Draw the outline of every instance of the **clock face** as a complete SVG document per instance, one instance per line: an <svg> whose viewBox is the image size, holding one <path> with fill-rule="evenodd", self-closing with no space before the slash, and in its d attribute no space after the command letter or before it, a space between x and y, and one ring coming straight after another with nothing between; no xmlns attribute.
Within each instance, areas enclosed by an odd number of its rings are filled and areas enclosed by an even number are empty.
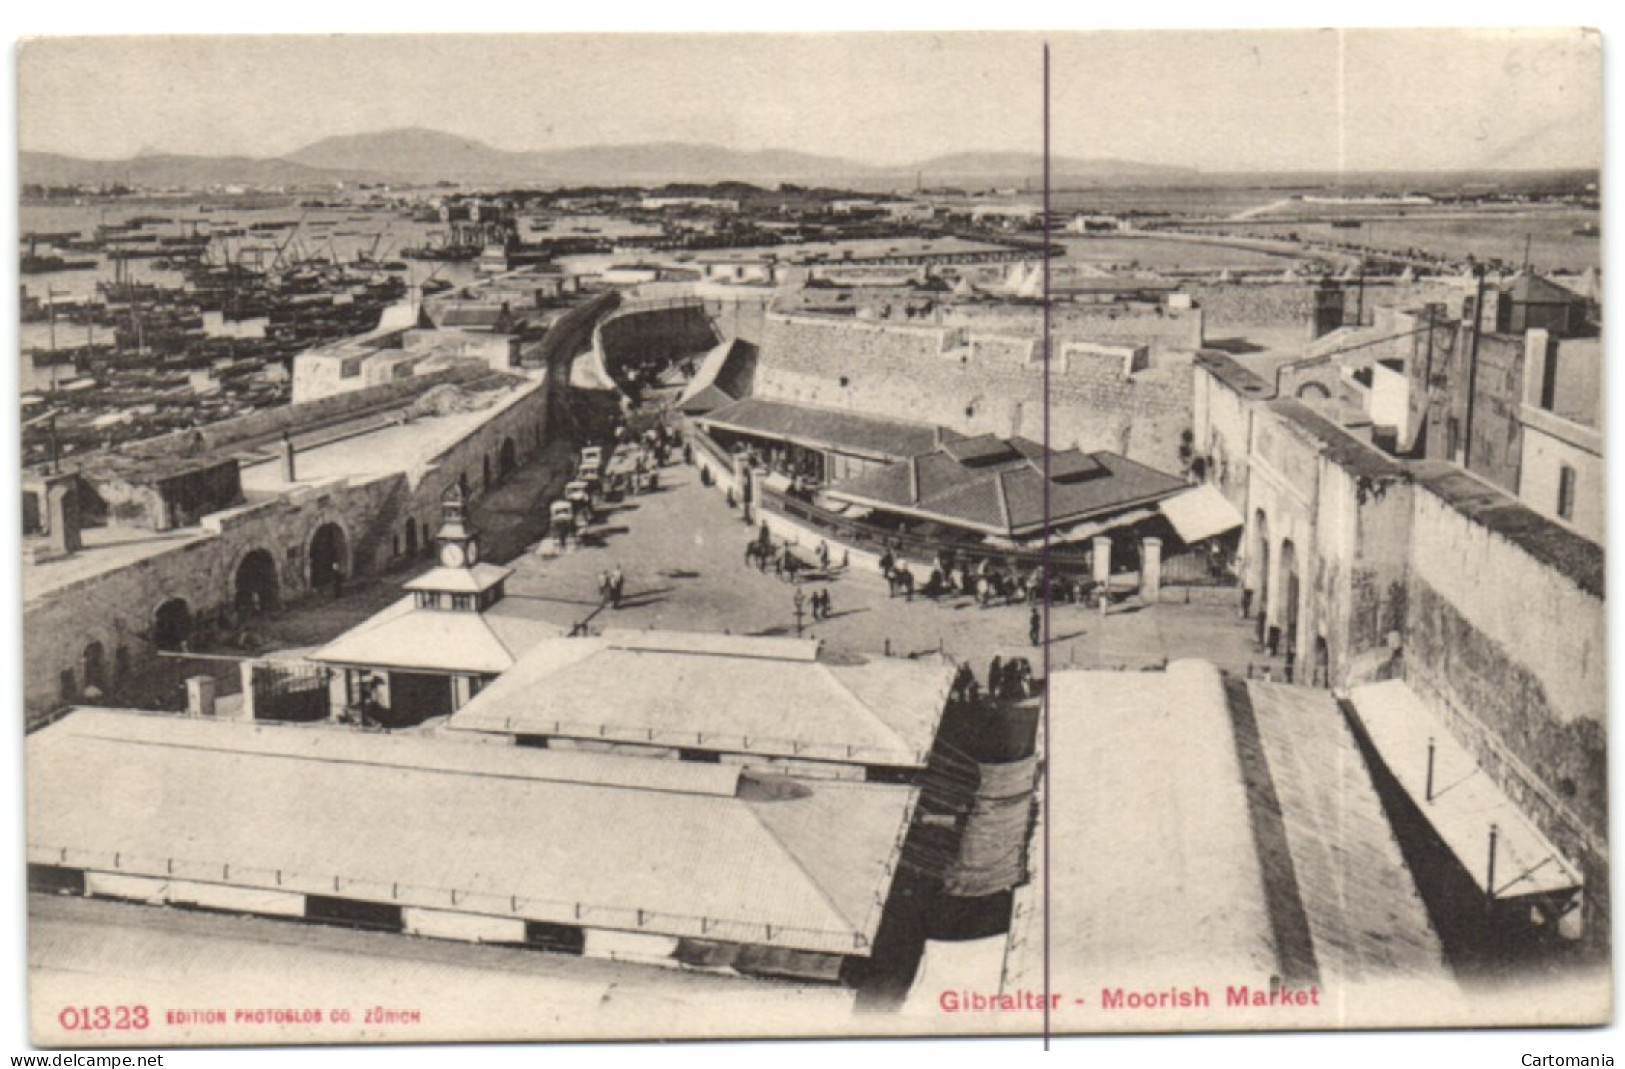
<svg viewBox="0 0 1625 1069"><path fill-rule="evenodd" d="M441 563L449 567L456 567L464 565L465 554L462 546L454 543L444 545L441 549L440 554Z"/></svg>

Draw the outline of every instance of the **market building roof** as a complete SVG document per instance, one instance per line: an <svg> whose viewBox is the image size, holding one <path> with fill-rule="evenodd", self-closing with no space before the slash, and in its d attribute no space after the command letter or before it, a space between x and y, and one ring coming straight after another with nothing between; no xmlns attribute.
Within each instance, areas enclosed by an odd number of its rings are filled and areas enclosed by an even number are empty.
<svg viewBox="0 0 1625 1069"><path fill-rule="evenodd" d="M917 768L925 765L946 706L955 667L943 660L878 659L861 664L832 664L818 659L816 641L660 631L608 631L597 637L563 638L542 642L454 714L447 729L503 734L572 737L784 758Z"/></svg>
<svg viewBox="0 0 1625 1069"><path fill-rule="evenodd" d="M1281 983L1337 993L1293 1017L1291 1027L1354 1026L1392 1018L1391 992L1416 993L1415 1006L1461 1012L1458 990L1361 751L1336 701L1323 690L1224 679L1213 665L1186 659L1161 672L1057 671L1051 678L1052 729L1043 752L1051 803L1044 816L1047 836L1067 847L1038 857L1053 917L1018 901L1005 976L1006 992L1052 979L1054 990L1088 989L1105 975L1128 991L1206 984L1217 1000L1225 985ZM1136 1009L1106 1020L1108 1027L1166 1028L1191 1013L1173 1006L1164 1013ZM1107 1006L1098 1003L1057 1013L1059 1029L1100 1028ZM1221 1028L1257 1027L1261 1019L1284 1021L1280 1007L1226 1014Z"/></svg>
<svg viewBox="0 0 1625 1069"><path fill-rule="evenodd" d="M1185 481L1109 452L1086 453L1076 449L1048 452L1039 444L1026 439L983 435L939 444L932 450L836 484L826 491L831 497L857 505L902 513L1012 539L1156 502L1186 488Z"/></svg>
<svg viewBox="0 0 1625 1069"><path fill-rule="evenodd" d="M935 448L941 441L963 437L956 432L928 424L750 397L746 397L698 417L702 426L789 442L803 447L882 460L900 460Z"/></svg>
<svg viewBox="0 0 1625 1069"><path fill-rule="evenodd" d="M860 783L804 783L723 766L544 751L303 726L271 725L124 712L79 710L27 738L30 861L124 874L316 894L592 927L865 956L874 940L918 793L912 788Z"/></svg>

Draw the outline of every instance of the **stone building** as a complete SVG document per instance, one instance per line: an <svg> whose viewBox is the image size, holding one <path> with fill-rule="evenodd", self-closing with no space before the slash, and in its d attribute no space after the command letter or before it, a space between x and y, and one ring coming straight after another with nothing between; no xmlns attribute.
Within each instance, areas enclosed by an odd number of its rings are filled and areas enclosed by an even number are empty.
<svg viewBox="0 0 1625 1069"><path fill-rule="evenodd" d="M441 494L452 484L466 484L475 495L485 492L538 452L546 440L549 384L545 376L487 375L469 378L426 377L227 421L181 435L172 448L199 450L188 463L205 472L222 463L235 468L242 501L179 517L171 510L166 524L80 526L68 499L79 495L57 481L38 484L49 504L55 486L58 506L43 513L54 528L24 540L25 707L30 721L74 700L89 686L107 694L151 664L158 651L186 649L200 632L228 635L255 614L415 558L430 547L430 522L438 522ZM142 446L167 471L170 444L159 438ZM80 484L94 481L93 460Z"/></svg>
<svg viewBox="0 0 1625 1069"><path fill-rule="evenodd" d="M1264 646L1295 655L1299 681L1344 688L1391 679L1432 715L1505 801L1507 820L1527 821L1530 862L1575 875L1531 910L1491 910L1503 926L1486 938L1523 945L1545 937L1524 930L1531 916L1540 930L1580 939L1583 953L1607 945L1607 893L1603 546L1527 507L1503 488L1444 461L1406 461L1389 456L1296 400L1275 400L1263 382L1227 357L1206 354L1198 364L1196 441L1210 451L1203 469L1247 516L1242 552L1248 604ZM1377 760L1414 764L1426 755L1380 751ZM1492 907L1519 889L1496 884L1487 889ZM1221 482L1245 449L1245 479ZM1450 865L1476 865L1458 853Z"/></svg>

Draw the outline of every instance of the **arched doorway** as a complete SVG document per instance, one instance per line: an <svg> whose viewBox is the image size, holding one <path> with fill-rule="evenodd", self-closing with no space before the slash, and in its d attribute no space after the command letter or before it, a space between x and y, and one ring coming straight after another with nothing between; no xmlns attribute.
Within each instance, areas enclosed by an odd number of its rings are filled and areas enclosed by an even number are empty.
<svg viewBox="0 0 1625 1069"><path fill-rule="evenodd" d="M98 641L93 641L85 647L83 655L83 678L86 689L93 687L105 694L107 687L104 646Z"/></svg>
<svg viewBox="0 0 1625 1069"><path fill-rule="evenodd" d="M1330 687L1329 648L1325 636L1317 636L1315 640L1313 674L1310 681L1316 686L1323 687Z"/></svg>
<svg viewBox="0 0 1625 1069"><path fill-rule="evenodd" d="M275 610L279 605L279 586L274 559L268 550L257 548L245 555L238 566L235 579L234 601L239 617L248 617Z"/></svg>
<svg viewBox="0 0 1625 1069"><path fill-rule="evenodd" d="M186 600L176 598L163 602L155 612L152 632L154 645L161 650L179 650L190 636L192 629L192 617Z"/></svg>
<svg viewBox="0 0 1625 1069"><path fill-rule="evenodd" d="M312 537L309 550L310 572L310 583L313 588L331 587L341 591L343 580L350 575L349 551L346 537L343 530L337 523L329 522L318 527Z"/></svg>
<svg viewBox="0 0 1625 1069"><path fill-rule="evenodd" d="M1250 576L1249 584L1255 591L1254 609L1256 624L1256 639L1261 648L1265 643L1270 597L1270 547L1267 514L1260 508L1254 515Z"/></svg>
<svg viewBox="0 0 1625 1069"><path fill-rule="evenodd" d="M1314 381L1309 381L1301 385L1296 392L1296 398L1304 400L1330 400L1331 392L1324 384Z"/></svg>
<svg viewBox="0 0 1625 1069"><path fill-rule="evenodd" d="M1297 651L1300 587L1295 544L1288 538L1282 543L1280 553L1280 576L1277 588L1281 597L1280 626L1282 634L1282 651L1289 660L1295 660Z"/></svg>
<svg viewBox="0 0 1625 1069"><path fill-rule="evenodd" d="M499 477L504 480L511 476L517 468L516 446L512 438L505 438L500 448L499 457Z"/></svg>

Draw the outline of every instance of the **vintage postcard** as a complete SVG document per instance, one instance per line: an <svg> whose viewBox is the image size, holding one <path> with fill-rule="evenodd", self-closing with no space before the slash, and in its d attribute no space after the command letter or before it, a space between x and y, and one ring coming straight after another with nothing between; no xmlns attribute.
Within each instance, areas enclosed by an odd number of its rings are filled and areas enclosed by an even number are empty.
<svg viewBox="0 0 1625 1069"><path fill-rule="evenodd" d="M18 44L23 683L31 1041L48 1048L768 1037L1012 1035L1590 1025L1611 1020L1601 270L1602 40L1593 30L1459 30L1055 33L34 38Z"/></svg>

